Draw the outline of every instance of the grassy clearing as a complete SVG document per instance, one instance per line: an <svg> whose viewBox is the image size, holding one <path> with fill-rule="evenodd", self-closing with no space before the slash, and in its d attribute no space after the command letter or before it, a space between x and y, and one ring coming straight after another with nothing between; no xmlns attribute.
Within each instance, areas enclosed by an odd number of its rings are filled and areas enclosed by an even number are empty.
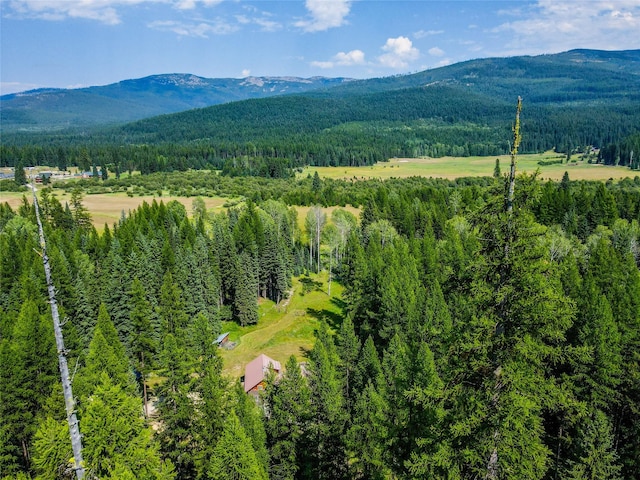
<svg viewBox="0 0 640 480"><path fill-rule="evenodd" d="M495 159L499 157L501 169L503 174L508 171L510 160L509 154L496 157L453 157L431 158L398 158L392 159L388 162L380 162L372 166L364 167L307 167L299 175L304 177L317 171L321 177L339 179L377 179L402 178L417 176L452 179L469 176L492 176L495 163ZM592 164L582 162L547 165L539 165L538 161L550 161L564 159L564 155L551 152L540 154L528 154L518 155L517 171L532 173L540 168L540 178L545 179L560 180L566 170L572 180L606 180L610 178L617 179L628 177L632 178L639 173L632 171L625 167L617 167Z"/></svg>
<svg viewBox="0 0 640 480"><path fill-rule="evenodd" d="M234 350L221 350L224 363L223 373L230 378L238 378L244 374L244 367L259 354L263 353L283 364L293 354L300 361L304 360L308 351L314 346L314 331L319 328L320 320L325 320L335 329L341 320L342 310L341 302L342 286L333 281L331 288L331 298L327 294L327 273L319 276L312 276L310 280L317 282L318 288L307 293L303 293L303 284L300 278L293 278L293 293L287 305L286 300L277 305L270 301L263 301L259 306L259 321L257 325L241 327L232 322L224 322L222 328L224 332L230 331L230 340L238 343Z"/></svg>
<svg viewBox="0 0 640 480"><path fill-rule="evenodd" d="M327 217L327 222L331 224L331 216L333 212L337 209L342 209L348 211L354 215L354 216L359 217L362 209L348 205L344 206L346 207L335 206L327 207L322 208ZM294 207L298 213L297 220L298 226L304 233L305 229L305 221L307 213L314 207L308 206L294 206Z"/></svg>
<svg viewBox="0 0 640 480"><path fill-rule="evenodd" d="M127 214L137 208L144 202L151 204L154 199L158 202L163 201L165 204L172 200L176 200L184 205L188 213L191 213L194 197L186 197L170 196L167 191L161 196L146 195L129 197L125 192L98 194L84 195L83 203L90 213L93 225L98 229L102 229L105 224L112 225L119 220L123 211ZM21 205L24 194L31 203L32 197L31 192L18 193L14 192L0 192L0 202L7 202L15 210ZM228 199L217 197L202 197L209 212L217 213L223 209L223 205ZM71 196L70 192L54 188L53 193L63 206L70 201Z"/></svg>

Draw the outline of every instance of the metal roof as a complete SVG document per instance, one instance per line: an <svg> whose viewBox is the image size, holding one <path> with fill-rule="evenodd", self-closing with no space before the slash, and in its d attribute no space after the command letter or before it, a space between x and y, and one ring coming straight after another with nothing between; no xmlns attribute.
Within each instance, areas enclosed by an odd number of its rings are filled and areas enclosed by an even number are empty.
<svg viewBox="0 0 640 480"><path fill-rule="evenodd" d="M264 354L260 354L257 358L251 361L245 368L245 381L244 386L245 392L248 392L260 383L266 378L269 369L273 369L277 372L281 372L281 366L280 362L274 360Z"/></svg>

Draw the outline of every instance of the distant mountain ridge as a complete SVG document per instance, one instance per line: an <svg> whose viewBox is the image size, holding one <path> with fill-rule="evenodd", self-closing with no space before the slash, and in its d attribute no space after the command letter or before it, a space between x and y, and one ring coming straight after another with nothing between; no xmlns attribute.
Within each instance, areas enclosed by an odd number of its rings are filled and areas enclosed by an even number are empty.
<svg viewBox="0 0 640 480"><path fill-rule="evenodd" d="M346 119L364 103L375 109L374 103L394 111L393 118L399 119L407 109L403 107L398 111L392 95L403 90L444 88L442 102L454 105L466 95L477 96L482 112L505 103L512 104L516 96L521 95L528 105L560 110L564 107L615 107L619 109L635 108L640 102L640 50L608 51L578 49L556 54L476 59L411 74L361 80L345 78L249 77L241 79L222 78L212 79L189 74L164 74L123 81L109 85L71 90L61 89L41 89L0 97L1 131L44 131L70 127L87 127L124 123L201 108L218 106L236 101L295 94L311 98L336 101L340 99L348 100L350 105L341 110L340 117ZM214 118L228 114L235 118L245 107L210 111ZM303 123L311 120L310 112L290 112ZM432 103L420 110L425 118L431 116ZM382 98L364 98L363 96L385 94ZM457 116L453 110L447 117L452 118ZM316 104L321 109L329 106L324 104ZM368 113L360 118L368 118L372 116ZM327 116L320 111L314 115ZM261 122L256 128L265 128ZM422 94L415 93L418 101ZM218 121L228 124L222 117Z"/></svg>
<svg viewBox="0 0 640 480"><path fill-rule="evenodd" d="M241 100L304 92L315 89L327 88L349 82L349 78L332 78L320 77L302 78L286 76L281 77L205 78L190 74L172 73L127 80L113 84L75 89L63 89L45 88L0 96L0 111L3 130L24 129L28 130L53 129L66 127L124 123L144 118Z"/></svg>

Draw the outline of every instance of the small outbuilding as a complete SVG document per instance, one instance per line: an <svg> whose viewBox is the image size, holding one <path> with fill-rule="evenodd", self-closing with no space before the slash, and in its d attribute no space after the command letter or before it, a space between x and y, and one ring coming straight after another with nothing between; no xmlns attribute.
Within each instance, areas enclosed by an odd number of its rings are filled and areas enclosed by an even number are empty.
<svg viewBox="0 0 640 480"><path fill-rule="evenodd" d="M223 347L228 344L230 332L228 332L220 334L214 342L214 344L220 346L218 347Z"/></svg>

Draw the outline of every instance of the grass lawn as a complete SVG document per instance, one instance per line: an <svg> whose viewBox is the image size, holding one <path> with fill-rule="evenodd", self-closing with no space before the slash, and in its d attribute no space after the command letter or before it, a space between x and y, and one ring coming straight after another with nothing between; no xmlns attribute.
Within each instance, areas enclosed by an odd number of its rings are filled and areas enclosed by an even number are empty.
<svg viewBox="0 0 640 480"><path fill-rule="evenodd" d="M314 333L323 318L335 329L341 321L342 310L341 303L342 286L333 281L331 287L331 298L327 293L327 272L319 276L311 275L311 281L316 282L317 288L307 293L303 293L302 278L293 278L293 294L289 301L285 300L278 305L270 301L261 301L259 308L259 321L257 325L242 327L233 322L224 322L222 328L223 332L230 332L230 340L238 343L233 350L220 349L224 362L223 372L227 377L238 378L243 375L246 364L262 353L284 364L291 355L295 355L299 361L303 361L315 342Z"/></svg>
<svg viewBox="0 0 640 480"><path fill-rule="evenodd" d="M502 174L508 173L510 162L509 154L496 157L453 157L431 158L395 158L387 162L380 162L372 166L362 167L307 167L298 175L304 177L317 171L321 177L339 179L376 179L402 178L417 176L452 179L468 176L492 176L495 163L495 159L499 157ZM565 155L548 152L541 154L523 154L517 156L517 171L532 173L540 168L540 177L544 179L560 180L566 170L572 180L606 180L610 178L617 179L628 177L632 178L640 172L630 170L626 167L617 167L600 165L577 161L576 163L547 165L538 165L539 161L559 160L565 158ZM574 158L578 159L577 154Z"/></svg>

